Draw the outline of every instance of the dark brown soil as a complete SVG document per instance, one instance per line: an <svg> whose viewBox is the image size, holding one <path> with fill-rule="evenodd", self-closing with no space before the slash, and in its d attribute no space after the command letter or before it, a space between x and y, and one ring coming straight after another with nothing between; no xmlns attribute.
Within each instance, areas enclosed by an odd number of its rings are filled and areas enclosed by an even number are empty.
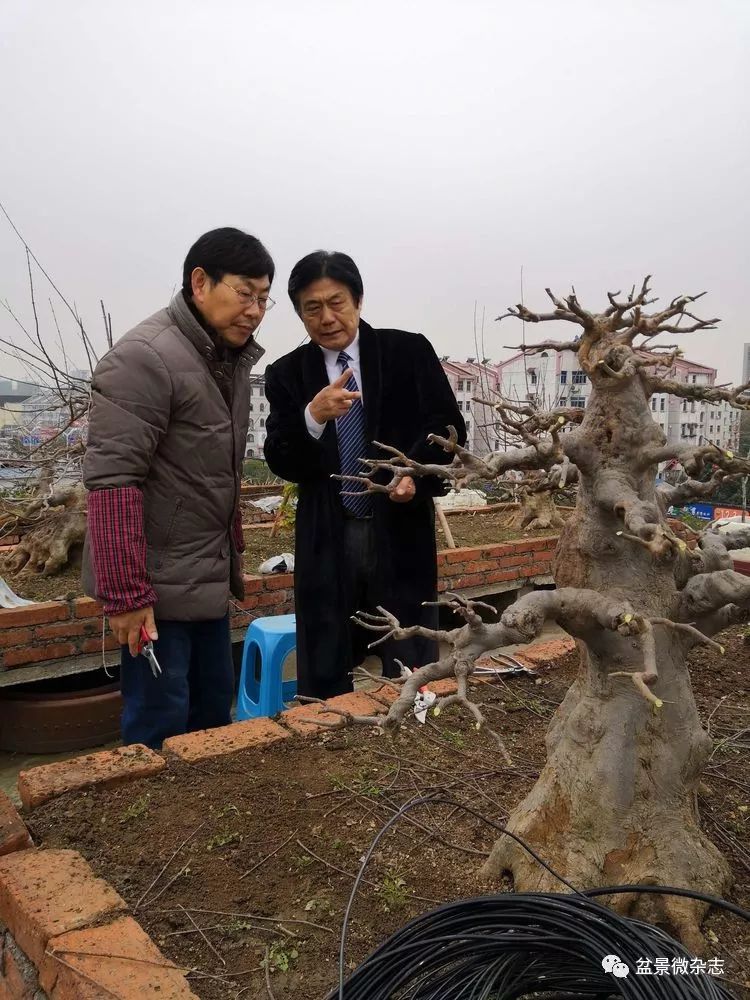
<svg viewBox="0 0 750 1000"><path fill-rule="evenodd" d="M556 532L539 532L523 533L503 527L509 515L505 512L490 511L486 513L448 515L448 521L456 546L466 546L497 543L520 537L543 537ZM30 600L41 601L72 598L81 595L80 567L73 567L51 577L33 575L4 573L5 579L14 591L20 596ZM257 573L260 564L269 557L286 552L294 552L294 528L280 528L272 538L270 523L247 526L245 533L246 550L244 556L244 567L246 573ZM446 548L447 544L441 530L436 527L438 549Z"/></svg>
<svg viewBox="0 0 750 1000"><path fill-rule="evenodd" d="M491 737L477 733L454 709L424 727L409 724L398 746L364 729L325 733L316 739L288 739L262 751L250 751L195 767L176 763L155 779L119 788L68 796L34 811L29 821L34 838L44 847L74 847L120 892L168 958L189 970L193 991L206 1000L267 997L263 960L269 948L272 990L277 1000L320 1000L336 982L341 920L364 852L397 807L417 793L440 788L499 822L530 788L544 760L544 734L550 716L575 674L576 658L571 656L536 681L525 677L480 687L486 713L503 735L516 763L513 769L503 767ZM386 833L371 862L355 902L346 947L346 968L351 968L408 919L442 901L511 889L508 883L484 883L476 872L495 835L490 827L447 806L433 806L416 811ZM702 788L701 807L705 829L730 857L735 880L730 899L750 906L750 782L747 777L750 741L743 733L750 725L750 651L737 628L724 633L725 657L703 648L691 656L698 707L718 742ZM716 912L707 920L708 956L726 960L726 978L749 985L750 927L737 918ZM733 986L737 997L750 997L740 986ZM209 943L196 931L193 921L203 929Z"/></svg>

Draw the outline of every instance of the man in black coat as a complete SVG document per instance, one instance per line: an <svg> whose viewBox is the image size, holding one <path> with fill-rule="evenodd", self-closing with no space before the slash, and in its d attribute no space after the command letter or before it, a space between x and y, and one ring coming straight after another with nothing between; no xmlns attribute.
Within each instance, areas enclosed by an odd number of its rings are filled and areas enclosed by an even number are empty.
<svg viewBox="0 0 750 1000"><path fill-rule="evenodd" d="M422 608L422 602L435 600L437 584L433 497L446 494L448 484L438 477L403 477L389 493L365 493L365 487L331 478L341 474L362 474L361 457L389 457L371 443L379 440L421 463L449 463L451 456L426 439L431 432L445 437L452 424L462 444L466 437L464 421L435 351L423 335L388 329L373 329L360 318L364 285L354 261L345 254L316 251L296 263L287 290L311 340L266 368L266 395L270 404L264 455L273 473L300 486L296 518L295 590L299 694L326 698L352 690L351 671L366 657L368 644L379 636L350 622L354 612L383 606L405 625L437 626L436 608ZM378 648L385 676L399 676L395 658L414 668L436 659L436 643L417 636L397 643L390 640ZM391 482L390 472L370 477L383 484Z"/></svg>

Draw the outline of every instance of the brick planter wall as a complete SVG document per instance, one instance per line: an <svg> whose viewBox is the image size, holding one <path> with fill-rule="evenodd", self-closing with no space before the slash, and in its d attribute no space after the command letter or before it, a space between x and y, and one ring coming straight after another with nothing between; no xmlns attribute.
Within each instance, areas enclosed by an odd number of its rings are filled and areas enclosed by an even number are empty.
<svg viewBox="0 0 750 1000"><path fill-rule="evenodd" d="M80 656L101 654L102 645L102 626L101 605L88 598L78 598L71 601L48 602L16 609L0 609L0 671ZM486 593L518 587L549 577L557 538L549 537L445 550L438 554L439 589L461 591L482 590ZM235 610L231 618L231 628L242 629L254 617L291 613L294 609L292 574L246 576L246 598L238 607L250 614ZM117 644L114 636L107 632L104 644L106 650L116 650Z"/></svg>
<svg viewBox="0 0 750 1000"><path fill-rule="evenodd" d="M35 848L22 818L8 797L0 791L0 1000L92 1000L103 997L125 1000L189 1000L195 998L182 969L169 962L129 912L127 904L107 882L96 876L85 859L77 851ZM161 755L140 746L125 747L33 768L19 774L19 791L27 810L58 796L135 780L148 781L150 776L167 769L175 758L190 762L216 759L251 746L261 746L296 736L315 736L322 730L314 718L325 713L325 706L311 704L282 713L275 721L261 718L167 740ZM571 639L534 644L517 655L539 671L552 668L576 646ZM377 702L361 691L331 699L329 705L341 710L370 715L384 713L383 701L394 698L391 690L384 687L377 692ZM441 696L456 691L455 681L443 680L431 685ZM336 722L340 717L328 714L327 721Z"/></svg>

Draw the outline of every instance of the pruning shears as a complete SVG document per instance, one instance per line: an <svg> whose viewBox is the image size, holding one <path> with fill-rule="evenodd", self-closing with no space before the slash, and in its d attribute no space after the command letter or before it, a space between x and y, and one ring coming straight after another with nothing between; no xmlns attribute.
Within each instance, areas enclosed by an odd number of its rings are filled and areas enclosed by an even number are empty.
<svg viewBox="0 0 750 1000"><path fill-rule="evenodd" d="M140 626L140 635L139 654L145 657L148 661L154 677L158 677L163 673L154 651L153 642L150 637L144 626Z"/></svg>

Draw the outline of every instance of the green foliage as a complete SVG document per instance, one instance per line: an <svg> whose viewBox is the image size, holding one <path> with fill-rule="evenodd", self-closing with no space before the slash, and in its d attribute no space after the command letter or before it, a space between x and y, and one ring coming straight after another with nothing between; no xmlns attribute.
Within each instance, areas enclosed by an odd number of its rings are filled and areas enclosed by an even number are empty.
<svg viewBox="0 0 750 1000"><path fill-rule="evenodd" d="M208 841L206 846L208 851L213 851L234 843L242 842L243 836L237 832L223 831L214 836Z"/></svg>
<svg viewBox="0 0 750 1000"><path fill-rule="evenodd" d="M125 824L149 814L149 806L150 794L144 794L138 798L124 811L120 820L120 824Z"/></svg>
<svg viewBox="0 0 750 1000"><path fill-rule="evenodd" d="M243 479L252 483L271 483L275 481L279 481L275 475L271 472L266 462L262 459L250 458L245 458L243 465Z"/></svg>
<svg viewBox="0 0 750 1000"><path fill-rule="evenodd" d="M285 483L282 492L282 503L279 511L277 524L279 528L293 530L296 522L296 503L294 502L298 497L298 485L294 483Z"/></svg>
<svg viewBox="0 0 750 1000"><path fill-rule="evenodd" d="M299 956L297 948L283 941L276 941L270 947L268 952L267 959L264 959L264 964L267 960L268 965L272 971L277 970L281 972L288 972L291 967Z"/></svg>
<svg viewBox="0 0 750 1000"><path fill-rule="evenodd" d="M459 749L463 749L465 745L464 735L460 731L444 728L441 733L442 738L454 746Z"/></svg>
<svg viewBox="0 0 750 1000"><path fill-rule="evenodd" d="M240 810L236 805L232 804L228 804L223 806L217 814L217 819L221 819L224 818L231 813L238 815L240 814Z"/></svg>
<svg viewBox="0 0 750 1000"><path fill-rule="evenodd" d="M408 902L409 893L408 893L406 880L398 872L389 872L384 877L377 890L380 896L384 909L388 912L401 908Z"/></svg>
<svg viewBox="0 0 750 1000"><path fill-rule="evenodd" d="M706 526L707 522L685 511L679 511L674 515L673 515L676 520L680 520L693 530L702 531Z"/></svg>

